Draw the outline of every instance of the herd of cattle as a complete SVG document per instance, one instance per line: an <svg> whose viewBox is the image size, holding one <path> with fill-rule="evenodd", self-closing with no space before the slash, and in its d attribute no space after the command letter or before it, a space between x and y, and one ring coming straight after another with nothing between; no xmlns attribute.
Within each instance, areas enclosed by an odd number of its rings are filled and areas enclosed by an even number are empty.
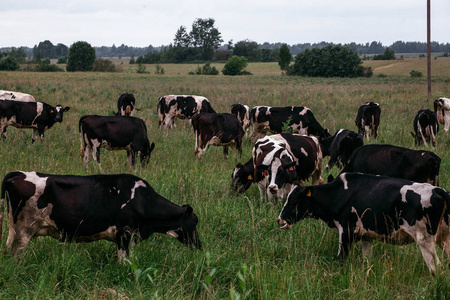
<svg viewBox="0 0 450 300"><path fill-rule="evenodd" d="M158 98L157 109L160 128L169 129L175 128L175 118L189 119L195 134L195 153L199 159L210 145L223 146L224 157L228 155L228 146L242 153L242 144L252 126L249 138L254 144L251 158L244 164L237 164L231 175L232 181L231 188L237 193L244 193L254 182L258 186L261 200L287 199L277 221L286 230L300 220L309 217L321 219L339 234L339 255L345 256L353 242L362 241L364 255L371 256L373 239L395 244L417 243L430 272L434 274L439 261L435 247L437 243L450 259L450 195L438 185L441 160L434 152L379 144L364 145L364 139L377 138L381 112L380 104L371 102L360 105L355 122L358 132L340 128L333 136L321 126L310 109L302 106L279 107L257 106L250 110L247 105L235 104L231 106L231 113L216 113L207 98L199 96L169 95ZM199 220L189 205L178 206L155 192L145 180L132 175L99 175L87 176L55 175L20 171L8 173L3 179L1 197L0 227L3 223L4 202L7 201L9 216L9 231L6 253L20 254L33 237L49 235L58 239L79 242L106 239L117 243L120 261L138 241L147 238L154 232L164 233L174 237L184 244L202 248L196 227ZM147 164L155 145L148 140L146 122L134 116L136 98L131 94L122 94L118 100L117 113L113 116L86 115L79 119L79 128L81 147L80 154L87 167L90 154L100 166L100 148L111 150L126 149L129 164L134 165L138 156L143 165ZM39 135L42 142L45 131L61 120L70 107L52 106L35 100L31 95L8 91L0 91L0 129L5 139L7 126L33 129L32 143ZM434 102L434 110L420 110L413 121L415 143L435 144L440 122L445 125L446 134L450 125L450 99L440 98ZM337 164L343 170L335 179L330 175L326 184L321 177L323 159L330 156L326 169L331 169ZM305 186L305 182L310 179L312 186Z"/></svg>

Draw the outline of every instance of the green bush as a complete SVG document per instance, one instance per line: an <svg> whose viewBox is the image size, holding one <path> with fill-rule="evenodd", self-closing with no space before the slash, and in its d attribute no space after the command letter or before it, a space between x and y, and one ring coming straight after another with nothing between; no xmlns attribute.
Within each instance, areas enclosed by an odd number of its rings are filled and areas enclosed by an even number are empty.
<svg viewBox="0 0 450 300"><path fill-rule="evenodd" d="M67 57L63 56L65 57L59 57L57 61L57 64L67 64Z"/></svg>
<svg viewBox="0 0 450 300"><path fill-rule="evenodd" d="M410 72L410 76L414 78L419 78L423 76L423 73L419 71L413 70Z"/></svg>
<svg viewBox="0 0 450 300"><path fill-rule="evenodd" d="M248 65L246 57L234 55L230 57L222 70L223 75L229 75L233 76L238 75L250 75L252 74L244 70L247 65Z"/></svg>
<svg viewBox="0 0 450 300"><path fill-rule="evenodd" d="M10 55L8 55L1 58L0 59L0 70L14 71L15 70L19 69L19 65L16 59Z"/></svg>
<svg viewBox="0 0 450 300"><path fill-rule="evenodd" d="M116 72L116 68L113 62L107 59L97 58L94 62L92 66L92 71L97 72Z"/></svg>
<svg viewBox="0 0 450 300"><path fill-rule="evenodd" d="M198 66L195 72L196 75L218 75L219 73L219 72L215 66L212 66L211 68L210 62L208 62L202 67Z"/></svg>
<svg viewBox="0 0 450 300"><path fill-rule="evenodd" d="M373 60L394 60L396 59L394 51L389 49L390 48L386 48L384 54L375 55L373 56Z"/></svg>
<svg viewBox="0 0 450 300"><path fill-rule="evenodd" d="M296 75L312 77L360 77L364 76L369 77L373 74L372 70L363 67L361 58L353 51L348 48L339 45L335 46L329 45L328 47L320 48L308 49L296 55L295 63L287 68L287 75Z"/></svg>
<svg viewBox="0 0 450 300"><path fill-rule="evenodd" d="M68 60L66 70L70 72L81 71L88 71L92 70L92 67L96 58L95 50L90 44L86 42L81 41L73 44L69 49Z"/></svg>

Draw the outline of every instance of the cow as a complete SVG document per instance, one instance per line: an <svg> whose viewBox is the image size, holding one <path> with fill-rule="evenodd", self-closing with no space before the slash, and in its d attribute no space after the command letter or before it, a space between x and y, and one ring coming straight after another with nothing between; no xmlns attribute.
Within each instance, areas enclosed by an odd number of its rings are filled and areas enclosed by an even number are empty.
<svg viewBox="0 0 450 300"><path fill-rule="evenodd" d="M159 124L160 128L170 129L176 126L175 123L175 117L183 119L192 119L192 117L201 112L215 113L214 109L212 108L208 99L202 96L190 95L167 95L159 98L157 108L159 119Z"/></svg>
<svg viewBox="0 0 450 300"><path fill-rule="evenodd" d="M416 242L431 273L435 274L435 266L441 264L435 250L436 242L444 251L446 255L450 260L450 233L449 229L450 199L448 192L441 188L425 183L418 183L403 179L357 173L343 173L330 183L318 186L302 186L294 183L278 219L278 224L282 225L281 229L288 229L301 220L309 217L323 220L331 229L338 231L339 237L339 247L338 256L345 257L352 243L362 241L363 254L370 258L372 253L373 239L393 244L400 245Z"/></svg>
<svg viewBox="0 0 450 300"><path fill-rule="evenodd" d="M337 162L340 168L345 167L348 163L354 150L362 146L364 143L362 136L359 134L350 130L340 129L332 136L325 138L321 142L323 157L330 156L329 160L325 169L330 171Z"/></svg>
<svg viewBox="0 0 450 300"><path fill-rule="evenodd" d="M198 156L199 160L210 145L223 146L223 153L226 159L228 155L228 147L238 151L240 156L242 153L242 142L244 134L244 131L241 124L235 115L227 113L203 113L196 114L192 119L192 125L195 135L195 149L194 153Z"/></svg>
<svg viewBox="0 0 450 300"><path fill-rule="evenodd" d="M447 135L450 125L450 99L442 97L434 101L434 110L437 116L439 123L444 125L444 130Z"/></svg>
<svg viewBox="0 0 450 300"><path fill-rule="evenodd" d="M88 166L89 156L91 152L94 160L100 165L100 148L105 148L109 150L126 150L129 165L134 166L137 157L139 156L142 165L146 166L150 158L151 153L155 147L154 143L150 144L147 134L147 128L145 122L139 118L128 116L109 116L85 115L80 118L79 123L79 130L81 147L80 154L86 167Z"/></svg>
<svg viewBox="0 0 450 300"><path fill-rule="evenodd" d="M128 174L77 176L71 175L52 175L35 172L28 172L16 171L8 174L3 178L1 196L0 234L2 230L4 206L6 199L9 216L9 233L6 245L6 252L15 255L20 255L26 248L29 242L33 237L48 236L67 242L89 242L104 239L117 243L119 261L122 261L137 242L147 239L150 235L156 232L170 235L185 245L201 248L201 244L196 227L198 223L198 219L189 204L180 206L159 195L144 179Z"/></svg>
<svg viewBox="0 0 450 300"><path fill-rule="evenodd" d="M281 199L285 198L293 182L297 180L304 182L310 177L313 184L317 184L321 183L322 153L318 138L296 134L283 133L264 137L256 142L252 152L254 171L254 181L257 182L262 202L265 202L266 196L270 200L275 197Z"/></svg>
<svg viewBox="0 0 450 300"><path fill-rule="evenodd" d="M415 150L391 145L381 144L363 145L355 150L347 166L343 168L342 172L358 172L400 178L423 183L428 183L439 186L439 173L441 161L440 157L431 151Z"/></svg>
<svg viewBox="0 0 450 300"><path fill-rule="evenodd" d="M250 188L250 187L254 182L254 173L253 156L244 164L238 163L233 171L231 176L232 180L231 187L232 191L239 193L243 193Z"/></svg>
<svg viewBox="0 0 450 300"><path fill-rule="evenodd" d="M439 123L436 114L427 108L426 110L419 110L414 119L413 124L414 129L415 133L411 132L411 134L415 140L415 145L418 146L423 142L428 148L428 144L431 140L431 142L434 147L436 144L436 137L439 130Z"/></svg>
<svg viewBox="0 0 450 300"><path fill-rule="evenodd" d="M63 113L68 111L71 107L62 107L60 104L54 107L43 102L22 102L10 100L0 100L0 131L2 134L3 138L6 138L6 130L8 125L18 128L33 128L32 140L32 144L37 138L38 133L41 141L43 141L44 137L44 132L52 127L57 122L63 122Z"/></svg>
<svg viewBox="0 0 450 300"><path fill-rule="evenodd" d="M36 102L35 98L32 95L24 93L11 91L1 90L0 91L0 99L7 100L11 100L25 102Z"/></svg>
<svg viewBox="0 0 450 300"><path fill-rule="evenodd" d="M255 139L263 136L268 131L272 133L281 133L285 130L290 130L294 133L317 136L321 139L330 136L329 132L320 125L309 108L301 106L297 107L293 106L283 107L255 106L250 112L250 120L253 125L253 130L249 140L255 140Z"/></svg>
<svg viewBox="0 0 450 300"><path fill-rule="evenodd" d="M125 93L120 95L117 102L117 107L118 111L112 113L116 116L125 116L123 115L130 116L134 116L135 108L135 98L133 94L127 93Z"/></svg>
<svg viewBox="0 0 450 300"><path fill-rule="evenodd" d="M244 104L236 103L238 104L233 104L231 107L231 113L237 116L238 119L241 123L245 133L247 134L247 129L248 129L250 125L249 108L247 105L242 105Z"/></svg>
<svg viewBox="0 0 450 300"><path fill-rule="evenodd" d="M380 121L381 110L379 104L374 102L368 102L361 105L358 110L356 119L355 120L355 124L358 129L358 133L365 137L369 141L371 133L376 139L378 135L378 129Z"/></svg>

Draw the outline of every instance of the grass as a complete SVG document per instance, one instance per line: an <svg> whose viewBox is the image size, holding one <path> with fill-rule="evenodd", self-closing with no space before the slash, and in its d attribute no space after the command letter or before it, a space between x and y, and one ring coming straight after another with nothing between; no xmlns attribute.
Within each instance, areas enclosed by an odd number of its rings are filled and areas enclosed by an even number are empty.
<svg viewBox="0 0 450 300"><path fill-rule="evenodd" d="M177 129L168 132L159 130L156 106L158 97L168 94L194 94L206 96L218 112L228 112L232 103L240 102L249 105L304 105L311 108L319 122L333 133L340 128L356 130L354 120L359 104L369 101L379 102L382 110L378 142L416 148L411 134L413 118L419 109L432 108L432 99L449 95L450 61L439 58L433 62L433 98L427 99L426 78L410 78L411 69L422 70L425 59L406 60L381 70L387 77L348 79L303 78L282 76L277 64L249 64L247 69L255 75L240 77L186 75L198 65L160 65L166 70L164 75L153 74L154 66L148 65L149 74L136 74L133 67L123 63L123 72L111 74L95 73L56 73L0 72L0 89L23 91L32 94L39 101L71 107L62 122L46 132L45 142L31 145L31 131L8 127L8 138L0 144L0 177L14 170L35 171L53 174L97 174L99 170L91 160L88 170L84 169L79 153L78 119L85 114L111 114L121 93L130 92L135 94L140 111L135 114L146 121L150 139L156 146L147 168L128 168L125 151L112 152L102 149L102 167L104 173L132 173L147 180L157 192L178 204L190 203L200 220L198 228L205 249L193 252L168 236L155 234L135 247L128 263L118 264L115 244L105 241L83 244L61 243L49 237L33 239L20 261L0 254L0 298L5 299L27 298L70 299L119 299L138 298L185 299L238 298L265 299L381 299L392 298L413 299L450 298L450 272L445 266L450 263L439 249L439 255L443 263L436 277L431 277L416 244L398 247L375 242L374 257L369 261L362 257L360 244L353 245L349 257L342 261L336 258L338 247L338 235L316 220L304 220L288 231L280 231L275 221L284 203L276 202L261 204L257 187L253 186L243 195L235 196L230 192L231 174L235 165L250 159L252 145L245 140L242 157L232 150L227 160L223 159L222 148L209 148L200 162L194 155L194 135L184 120L177 120ZM443 188L450 188L449 138L441 131L435 151L442 159L440 183ZM370 62L366 65L385 66L393 62ZM4 249L6 239L1 241L0 248ZM338 170L333 168L332 175L338 174Z"/></svg>

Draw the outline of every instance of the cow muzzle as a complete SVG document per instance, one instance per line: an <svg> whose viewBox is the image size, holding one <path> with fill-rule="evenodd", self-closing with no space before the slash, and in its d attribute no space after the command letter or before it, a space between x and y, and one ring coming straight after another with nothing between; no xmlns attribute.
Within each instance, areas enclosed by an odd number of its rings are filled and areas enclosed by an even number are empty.
<svg viewBox="0 0 450 300"><path fill-rule="evenodd" d="M277 221L279 225L283 225L279 228L282 229L289 229L293 226L290 224L289 224L284 220L280 218Z"/></svg>
<svg viewBox="0 0 450 300"><path fill-rule="evenodd" d="M268 188L269 192L274 195L277 194L278 190L278 187L275 185L270 185Z"/></svg>

